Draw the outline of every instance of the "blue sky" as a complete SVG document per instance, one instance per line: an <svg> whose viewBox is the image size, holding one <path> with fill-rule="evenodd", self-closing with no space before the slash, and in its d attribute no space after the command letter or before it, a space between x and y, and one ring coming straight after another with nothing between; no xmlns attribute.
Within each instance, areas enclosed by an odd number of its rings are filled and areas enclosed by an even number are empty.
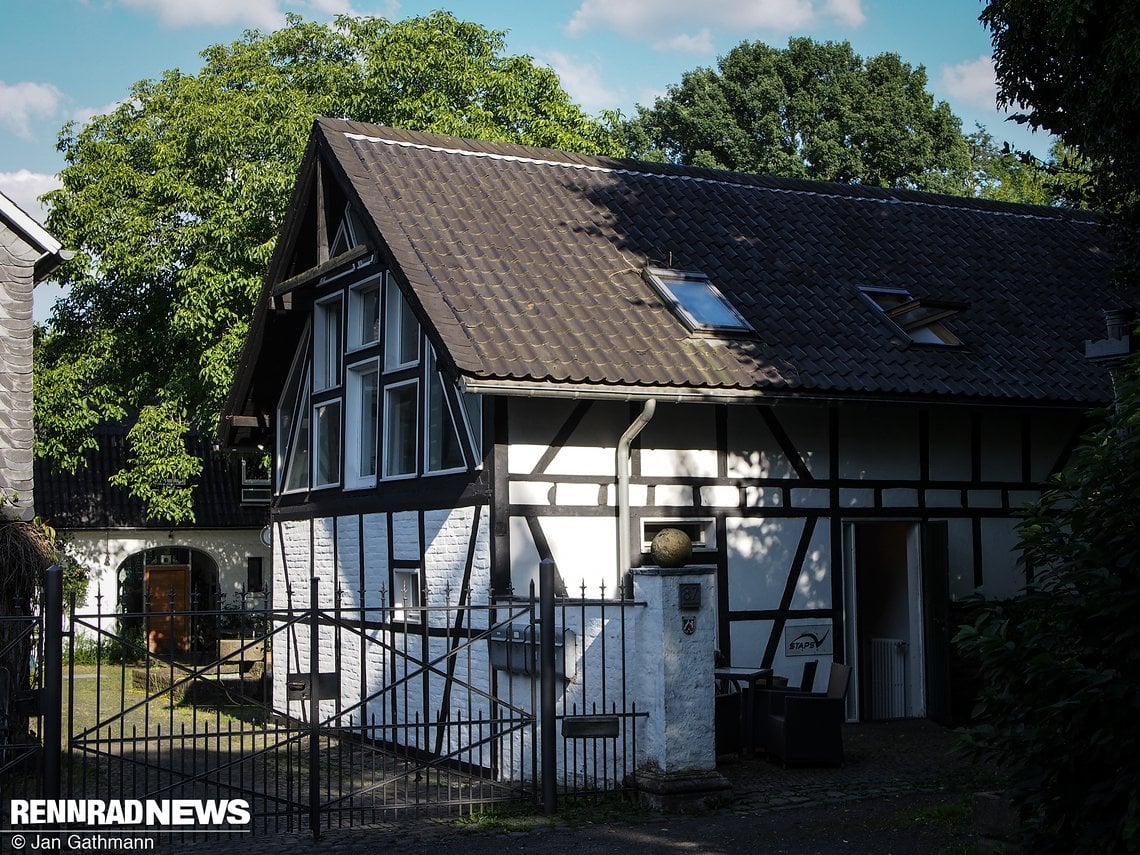
<svg viewBox="0 0 1140 855"><path fill-rule="evenodd" d="M926 70L934 97L948 101L968 132L979 121L997 137L1044 156L1049 142L1007 121L996 109L989 35L977 20L983 0L576 0L542 0L526 3L503 0L458 0L450 4L412 0L3 0L4 24L0 37L0 189L40 220L45 215L34 199L54 186L63 162L55 148L56 135L66 120L83 121L116 105L137 80L159 77L169 67L192 73L200 67L199 52L209 45L237 40L248 27L272 31L290 11L321 22L343 13L403 18L447 7L456 15L508 33L508 51L527 54L557 70L568 92L590 113L617 107L630 114L637 103L648 105L688 69L711 65L739 41L752 39L783 47L792 35L808 35L819 40L849 40L862 56L889 51Z"/></svg>

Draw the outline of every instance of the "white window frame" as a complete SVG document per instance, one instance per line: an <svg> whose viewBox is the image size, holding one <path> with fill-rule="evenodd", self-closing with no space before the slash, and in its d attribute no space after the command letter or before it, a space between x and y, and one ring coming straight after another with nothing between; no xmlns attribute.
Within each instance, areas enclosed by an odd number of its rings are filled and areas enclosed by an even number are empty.
<svg viewBox="0 0 1140 855"><path fill-rule="evenodd" d="M311 432L311 483L314 490L340 486L343 474L344 434L344 404L340 397L313 403L311 414L312 423ZM318 411L323 408L334 406L340 411L335 436L336 448L329 458L336 461L336 471L334 480L320 481L319 475L321 453L321 445L323 438Z"/></svg>
<svg viewBox="0 0 1140 855"><path fill-rule="evenodd" d="M393 277L389 275L385 279L384 316L383 321L384 355L384 371L394 371L412 367L420 364L422 356L422 333L418 320ZM407 361L398 361L404 346L404 318L408 318L415 324L415 356Z"/></svg>
<svg viewBox="0 0 1140 855"><path fill-rule="evenodd" d="M348 298L348 318L347 351L352 351L377 344L383 339L384 331L382 324L382 306L384 299L385 273L379 272L350 287ZM369 292L376 292L376 338L366 339L363 333L365 319L363 313L364 295Z"/></svg>
<svg viewBox="0 0 1140 855"><path fill-rule="evenodd" d="M351 364L347 369L346 389L344 463L344 485L346 490L368 488L376 485L381 459L379 444L381 433L380 411L383 388L380 381L380 365L378 357ZM376 400L372 415L374 420L373 435L375 457L373 473L365 474L360 473L360 456L362 444L361 426L363 413L362 380L366 374L375 374Z"/></svg>
<svg viewBox="0 0 1140 855"><path fill-rule="evenodd" d="M393 587L392 600L395 620L401 620L407 622L420 622L422 611L420 580L420 569L416 567L393 567ZM403 592L406 588L411 594L406 601L403 597Z"/></svg>
<svg viewBox="0 0 1140 855"><path fill-rule="evenodd" d="M418 468L414 462L419 460L418 447L414 450L411 458L413 462L413 471L404 473L392 473L390 469L392 455L389 452L394 426L393 408L390 404L390 395L396 391L408 386L418 386L420 378L413 378L400 382L388 384L383 387L382 410L383 432L383 443L381 447L381 480L396 480L414 478L418 476ZM413 430L413 440L418 446L420 425L419 410L421 397L418 388L413 391L412 399L417 409Z"/></svg>
<svg viewBox="0 0 1140 855"><path fill-rule="evenodd" d="M287 492L285 488L289 462L301 415L308 410L309 369L308 352L310 328L306 325L291 364L284 388L278 401L275 414L276 453L274 463L274 479L280 493ZM296 380L297 396L293 403L289 416L291 420L287 430L283 428L282 419L284 400L293 386Z"/></svg>
<svg viewBox="0 0 1140 855"><path fill-rule="evenodd" d="M474 458L470 467L477 470L482 468L483 462L483 399L481 395L458 390L458 398L460 405L461 416L469 441L470 448ZM467 405L467 401L474 401L474 415L470 412ZM472 422L477 419L477 423Z"/></svg>
<svg viewBox="0 0 1140 855"><path fill-rule="evenodd" d="M423 455L423 470L425 474L436 475L449 474L466 471L468 467L467 460L468 454L461 430L466 430L465 423L457 418L451 406L444 383L444 377L440 374L433 347L429 343L425 355L424 389L422 397L424 434ZM459 449L460 466L437 469L431 467L430 463L433 426L431 420L431 387L434 379L439 384L442 404L451 418L452 426Z"/></svg>
<svg viewBox="0 0 1140 855"><path fill-rule="evenodd" d="M341 366L343 347L344 305L342 293L338 293L318 301L314 305L313 338L313 394L338 387L341 382ZM329 340L330 325L327 318L334 303L337 307L334 341Z"/></svg>
<svg viewBox="0 0 1140 855"><path fill-rule="evenodd" d="M294 420L285 450L280 492L286 494L309 491L312 481L312 436L313 428L311 423L312 413L310 406L310 379L306 371L299 396ZM296 461L295 456L298 450L303 445L306 458L300 470L304 476L304 483L289 489L289 476ZM303 427L305 427L305 439L303 443L299 442L299 437Z"/></svg>

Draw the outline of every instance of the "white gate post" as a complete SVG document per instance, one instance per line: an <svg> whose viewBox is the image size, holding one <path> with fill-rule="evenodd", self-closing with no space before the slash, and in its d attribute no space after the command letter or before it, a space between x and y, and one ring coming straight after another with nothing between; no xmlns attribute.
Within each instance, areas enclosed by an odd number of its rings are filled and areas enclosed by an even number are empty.
<svg viewBox="0 0 1140 855"><path fill-rule="evenodd" d="M633 570L634 599L648 604L638 626L635 655L629 665L637 675L639 706L644 703L649 717L638 734L637 783L641 796L655 806L672 809L700 803L728 788L728 782L715 771L714 696L714 655L716 639L715 566L693 566L674 569L651 566Z"/></svg>

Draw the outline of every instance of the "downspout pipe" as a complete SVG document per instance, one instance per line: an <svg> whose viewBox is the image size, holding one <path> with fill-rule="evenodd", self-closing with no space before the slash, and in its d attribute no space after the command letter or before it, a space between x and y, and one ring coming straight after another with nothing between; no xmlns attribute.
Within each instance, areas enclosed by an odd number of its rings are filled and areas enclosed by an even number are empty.
<svg viewBox="0 0 1140 855"><path fill-rule="evenodd" d="M619 592L624 582L625 575L630 569L630 501L629 497L630 477L630 447L633 441L637 437L653 418L656 407L656 399L652 398L645 401L642 411L621 436L616 451L618 522L617 523L617 582Z"/></svg>

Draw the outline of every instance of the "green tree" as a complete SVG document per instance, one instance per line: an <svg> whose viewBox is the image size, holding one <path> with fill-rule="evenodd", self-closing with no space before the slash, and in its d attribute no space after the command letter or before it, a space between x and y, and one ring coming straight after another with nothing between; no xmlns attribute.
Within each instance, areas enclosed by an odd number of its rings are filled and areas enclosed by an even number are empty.
<svg viewBox="0 0 1140 855"><path fill-rule="evenodd" d="M1001 201L1043 205L1049 205L1055 201L1050 163L1040 163L1036 159L1019 154L1007 144L999 146L992 135L982 125L977 125L975 131L967 137L971 167L963 189L969 195Z"/></svg>
<svg viewBox="0 0 1140 855"><path fill-rule="evenodd" d="M756 42L743 42L719 60L718 69L700 68L688 73L649 109L641 108L637 119L651 147L673 162L795 177L943 191L960 190L969 168L969 151L958 120L945 102L936 103L926 88L926 70L903 63L897 54L886 53L864 60L846 43L818 43L808 38L792 38L784 50Z"/></svg>
<svg viewBox="0 0 1140 855"><path fill-rule="evenodd" d="M980 604L972 623L960 630L955 643L979 665L982 687L972 727L967 731L968 743L1009 772L1015 803L1023 809L1027 852L1140 852L1140 727L1136 721L1140 695L1140 505L1140 382L1136 364L1120 374L1119 401L1100 429L1086 437L1069 468L1028 514L1019 528L1025 563L1035 577L1022 596L1006 602Z"/></svg>
<svg viewBox="0 0 1140 855"><path fill-rule="evenodd" d="M81 128L65 126L58 144L66 159L61 189L50 195L49 229L78 254L57 276L71 289L36 342L36 452L72 470L94 444L93 428L103 419L133 419L130 461L115 479L144 500L154 519L189 520L196 467L183 442L189 429L213 430L274 243L313 119L324 114L448 134L610 154L623 153L612 128L590 118L568 98L554 73L525 57L504 54L504 35L439 12L403 21L341 17L328 27L291 17L286 27L269 35L251 31L239 42L207 48L199 74L168 71L160 79L140 81L118 108Z"/></svg>
<svg viewBox="0 0 1140 855"><path fill-rule="evenodd" d="M1057 135L1071 151L1079 154L1089 171L1082 191L1091 204L1108 214L1121 233L1118 243L1134 277L1137 273L1137 240L1140 236L1140 145L1140 88L1136 84L1136 68L1140 50L1140 10L1133 0L990 0L979 19L991 30L1000 101L1021 110L1014 118Z"/></svg>

